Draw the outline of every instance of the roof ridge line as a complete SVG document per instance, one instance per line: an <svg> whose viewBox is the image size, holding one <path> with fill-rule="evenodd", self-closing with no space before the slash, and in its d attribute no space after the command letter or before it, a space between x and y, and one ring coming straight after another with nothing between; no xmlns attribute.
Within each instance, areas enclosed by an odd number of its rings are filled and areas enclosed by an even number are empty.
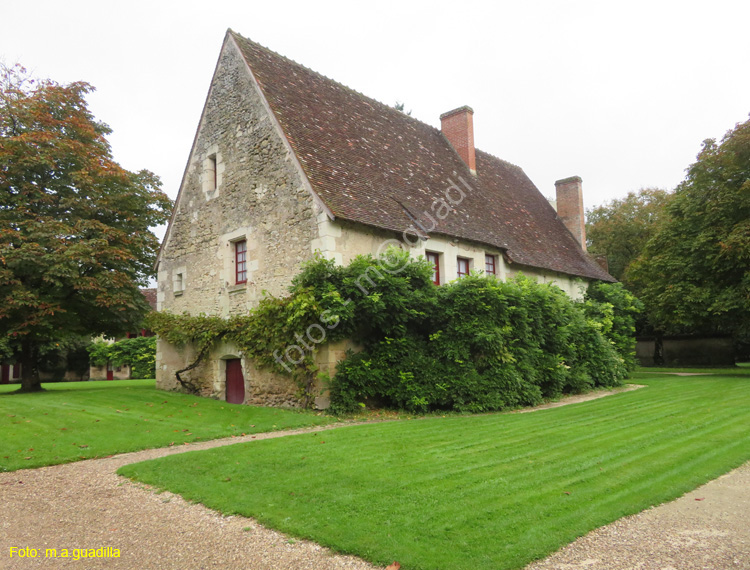
<svg viewBox="0 0 750 570"><path fill-rule="evenodd" d="M482 153L490 157L503 163L523 171L522 167L516 164L504 159L497 156L491 153L475 147L475 151Z"/></svg>
<svg viewBox="0 0 750 570"><path fill-rule="evenodd" d="M395 108L395 107L382 102L359 91L305 65L296 61L234 31L230 28L227 32L241 40L253 44L259 48L271 54L295 65L348 91L369 102L375 103L391 112L399 113L400 116L416 122L437 132L442 132L440 129L406 113Z"/></svg>

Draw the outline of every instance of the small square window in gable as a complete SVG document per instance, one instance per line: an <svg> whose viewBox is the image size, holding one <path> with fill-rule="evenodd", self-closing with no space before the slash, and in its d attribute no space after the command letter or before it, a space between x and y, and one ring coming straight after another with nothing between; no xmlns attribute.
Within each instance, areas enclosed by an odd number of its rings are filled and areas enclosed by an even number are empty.
<svg viewBox="0 0 750 570"><path fill-rule="evenodd" d="M222 176L224 169L224 164L217 145L210 147L204 160L201 174L202 188L206 200L210 200L219 196L222 180Z"/></svg>
<svg viewBox="0 0 750 570"><path fill-rule="evenodd" d="M173 292L176 297L183 294L185 286L185 274L184 269L181 268L173 273Z"/></svg>

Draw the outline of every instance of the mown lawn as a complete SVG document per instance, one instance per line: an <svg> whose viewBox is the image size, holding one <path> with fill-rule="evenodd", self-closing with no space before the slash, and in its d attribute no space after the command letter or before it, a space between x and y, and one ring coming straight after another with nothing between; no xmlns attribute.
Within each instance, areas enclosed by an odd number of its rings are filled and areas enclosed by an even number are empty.
<svg viewBox="0 0 750 570"><path fill-rule="evenodd" d="M546 555L596 527L676 497L750 460L750 370L708 376L676 377L653 371L638 372L632 380L648 387L588 402L526 414L506 414L437 418L341 428L337 430L188 453L123 467L119 473L169 490L223 512L251 516L272 527L381 564L398 559L405 569L513 569Z"/></svg>
<svg viewBox="0 0 750 570"><path fill-rule="evenodd" d="M150 448L161 447L236 435L330 423L334 419L318 414L276 409L233 405L210 399L156 390L153 380L131 380L126 381L52 383L43 385L46 391L32 394L17 394L18 385L0 385L0 472L67 462Z"/></svg>

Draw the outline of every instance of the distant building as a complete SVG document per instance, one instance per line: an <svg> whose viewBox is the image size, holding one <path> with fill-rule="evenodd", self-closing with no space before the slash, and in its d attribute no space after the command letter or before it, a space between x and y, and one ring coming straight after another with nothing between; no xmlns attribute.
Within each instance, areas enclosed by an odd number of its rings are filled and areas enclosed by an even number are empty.
<svg viewBox="0 0 750 570"><path fill-rule="evenodd" d="M130 366L126 364L119 366L115 366L110 362L103 366L97 366L91 365L89 369L89 380L104 380L127 379L131 378L131 370ZM157 288L144 288L140 290L148 302L152 310L156 310L157 302L156 304ZM132 338L140 336L154 336L153 332L145 328L141 328L135 331L126 333L125 337L113 339L102 339L113 343L124 338Z"/></svg>

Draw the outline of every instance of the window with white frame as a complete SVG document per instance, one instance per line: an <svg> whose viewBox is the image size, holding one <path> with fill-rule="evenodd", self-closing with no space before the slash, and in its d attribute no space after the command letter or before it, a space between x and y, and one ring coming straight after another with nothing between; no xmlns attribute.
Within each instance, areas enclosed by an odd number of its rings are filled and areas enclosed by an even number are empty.
<svg viewBox="0 0 750 570"><path fill-rule="evenodd" d="M426 252L425 254L426 260L432 264L433 268L432 280L435 285L440 285L440 254L433 252Z"/></svg>
<svg viewBox="0 0 750 570"><path fill-rule="evenodd" d="M469 275L470 271L470 259L461 257L457 257L457 277L460 279Z"/></svg>

